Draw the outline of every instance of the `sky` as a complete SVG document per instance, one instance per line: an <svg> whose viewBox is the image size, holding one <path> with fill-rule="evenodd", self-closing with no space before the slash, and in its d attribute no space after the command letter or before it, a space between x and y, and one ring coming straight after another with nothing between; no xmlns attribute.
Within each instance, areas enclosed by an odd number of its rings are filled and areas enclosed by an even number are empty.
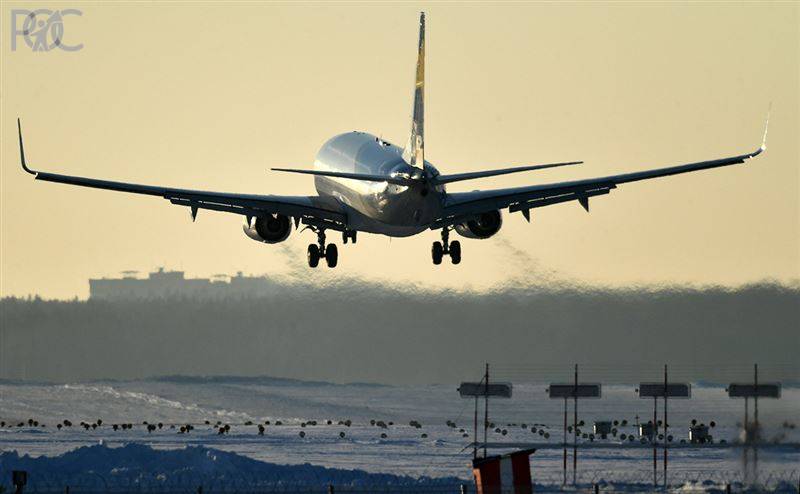
<svg viewBox="0 0 800 494"><path fill-rule="evenodd" d="M772 106L767 153L745 165L625 185L592 202L590 215L574 203L534 210L530 226L519 214L505 215L502 231L490 240L462 240L462 265L431 265L430 244L440 236L433 230L405 240L362 234L357 245L340 246L339 267L314 273L322 282L342 275L440 290L505 286L542 274L592 285L738 285L768 280L794 284L800 277L800 127L800 26L797 3L627 3L397 4L165 3L54 3L81 11L83 15L64 17L65 41L84 44L80 51L32 52L19 38L17 50L11 50L10 11L43 5L5 2L0 10L0 249L0 296L39 294L47 298L87 297L89 277L116 276L123 270L149 271L158 266L185 270L190 277L237 272L292 277L314 235L293 233L283 245L263 245L244 237L239 216L202 211L194 224L186 210L161 199L36 182L19 168L15 118L22 117L28 163L35 169L124 181L220 191L296 195L315 194L310 178L267 171L271 166L311 167L319 147L332 135L358 129L403 143L409 132L419 10L427 11L426 157L445 174L553 161L584 160L583 165L452 185L454 191L548 183L735 155L757 149L770 102Z"/></svg>

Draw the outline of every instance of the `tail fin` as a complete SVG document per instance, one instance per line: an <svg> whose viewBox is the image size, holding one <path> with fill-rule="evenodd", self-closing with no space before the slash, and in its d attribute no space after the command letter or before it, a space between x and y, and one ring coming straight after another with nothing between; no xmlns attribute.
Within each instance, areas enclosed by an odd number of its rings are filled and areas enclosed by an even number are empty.
<svg viewBox="0 0 800 494"><path fill-rule="evenodd" d="M411 132L408 142L403 152L403 159L409 164L414 167L423 168L424 162L424 94L425 50L425 13L421 11L420 18L418 57L416 71L413 113Z"/></svg>

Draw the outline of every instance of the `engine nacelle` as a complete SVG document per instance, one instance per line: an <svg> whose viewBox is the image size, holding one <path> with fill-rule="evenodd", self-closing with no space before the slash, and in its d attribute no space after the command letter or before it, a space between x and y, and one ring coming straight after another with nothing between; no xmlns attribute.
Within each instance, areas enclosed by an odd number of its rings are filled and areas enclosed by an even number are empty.
<svg viewBox="0 0 800 494"><path fill-rule="evenodd" d="M478 239L486 239L496 234L500 229L502 225L502 219L500 211L491 211L480 215L476 218L461 224L458 224L454 227L457 233L467 238Z"/></svg>
<svg viewBox="0 0 800 494"><path fill-rule="evenodd" d="M292 223L289 217L279 214L275 215L270 215L263 217L252 217L248 219L243 227L244 233L252 239L261 242L272 244L284 241L290 234L292 227Z"/></svg>

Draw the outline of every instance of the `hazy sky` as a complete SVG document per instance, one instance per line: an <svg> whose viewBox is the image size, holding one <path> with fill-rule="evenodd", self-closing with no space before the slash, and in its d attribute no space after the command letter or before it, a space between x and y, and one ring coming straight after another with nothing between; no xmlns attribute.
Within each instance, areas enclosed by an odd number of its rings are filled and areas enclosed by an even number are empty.
<svg viewBox="0 0 800 494"><path fill-rule="evenodd" d="M462 265L432 267L429 248L438 231L403 240L363 235L356 246L342 247L337 270L319 269L315 275L325 279L344 271L361 277L436 286L483 287L516 279L534 264L567 279L615 285L638 283L744 283L767 278L786 282L800 279L799 145L800 83L798 4L589 4L428 4L426 157L446 173L551 161L586 160L582 166L454 185L454 191L559 181L734 155L757 148L769 102L773 108L767 154L741 166L621 186L609 195L592 201L590 215L574 203L535 210L531 226L518 214L505 216L504 230L490 241L464 240ZM127 181L223 191L288 194L314 194L311 178L268 172L270 166L310 167L320 145L333 134L359 128L403 143L409 129L419 4L371 5L191 4L104 4L76 2L62 5L83 10L83 16L65 18L65 41L84 44L82 51L34 53L24 46L10 51L10 10L43 5L4 3L0 12L2 164L0 168L2 237L1 295L87 296L87 276L110 276L126 269L146 270L163 265L203 276L234 272L288 274L302 259L313 234L292 235L282 247L258 244L243 235L239 216L202 211L193 225L186 210L161 199L37 182L19 169L15 117L22 116L29 165L44 170ZM508 262L524 253L532 263Z"/></svg>

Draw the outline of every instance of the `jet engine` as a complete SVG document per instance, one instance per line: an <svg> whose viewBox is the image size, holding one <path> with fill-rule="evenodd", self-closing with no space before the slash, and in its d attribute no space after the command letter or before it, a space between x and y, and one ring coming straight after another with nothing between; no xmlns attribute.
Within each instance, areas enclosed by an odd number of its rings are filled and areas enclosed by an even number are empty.
<svg viewBox="0 0 800 494"><path fill-rule="evenodd" d="M502 219L500 211L490 211L482 214L475 218L464 223L458 224L454 227L457 233L467 238L478 239L486 239L496 234L500 229L502 225Z"/></svg>
<svg viewBox="0 0 800 494"><path fill-rule="evenodd" d="M263 217L252 217L247 219L243 229L245 234L252 239L261 242L272 244L284 241L289 235L291 231L292 225L290 218L284 215L279 214L275 215L270 215Z"/></svg>

